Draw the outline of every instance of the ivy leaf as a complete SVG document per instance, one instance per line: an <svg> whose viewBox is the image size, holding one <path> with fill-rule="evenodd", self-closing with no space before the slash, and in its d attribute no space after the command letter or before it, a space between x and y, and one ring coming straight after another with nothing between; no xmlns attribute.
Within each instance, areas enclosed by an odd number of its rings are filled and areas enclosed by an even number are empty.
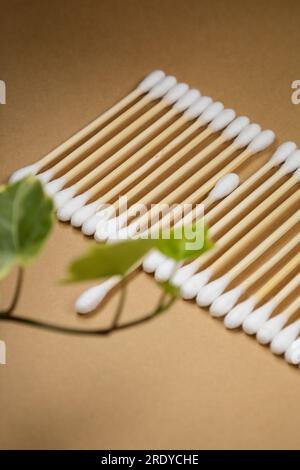
<svg viewBox="0 0 300 470"><path fill-rule="evenodd" d="M68 273L65 281L70 282L97 279L110 276L119 275L124 276L133 265L137 263L153 246L153 240L147 239L139 239L110 244L94 244L87 250L85 254L71 263L68 269Z"/></svg>
<svg viewBox="0 0 300 470"><path fill-rule="evenodd" d="M93 244L83 255L72 262L68 268L67 275L63 281L68 282L74 282L98 279L117 275L124 276L132 268L152 249L156 249L179 262L189 258L197 257L212 247L213 243L209 237L208 231L203 222L194 224L189 227L171 230L167 240L165 232L158 234L156 238L127 240L111 244ZM170 286L161 286L169 290L170 294Z"/></svg>
<svg viewBox="0 0 300 470"><path fill-rule="evenodd" d="M163 231L160 236L160 238L157 242L157 248L165 255L172 258L177 261L183 261L191 258L195 258L199 256L212 248L214 244L209 235L208 227L204 223L204 219L200 219L192 224L171 229L170 232Z"/></svg>
<svg viewBox="0 0 300 470"><path fill-rule="evenodd" d="M23 267L29 264L39 253L51 230L54 220L54 206L52 201L45 193L39 180L33 177L29 177L15 183L6 185L0 187L0 280L7 275L14 265L18 265Z"/></svg>

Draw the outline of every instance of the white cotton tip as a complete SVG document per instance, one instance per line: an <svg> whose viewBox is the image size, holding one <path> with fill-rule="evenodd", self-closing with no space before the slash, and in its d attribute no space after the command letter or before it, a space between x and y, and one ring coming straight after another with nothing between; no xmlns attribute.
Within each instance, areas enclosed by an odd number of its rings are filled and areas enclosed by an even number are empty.
<svg viewBox="0 0 300 470"><path fill-rule="evenodd" d="M300 364L300 338L298 338L294 340L285 352L284 358L288 363L296 365Z"/></svg>
<svg viewBox="0 0 300 470"><path fill-rule="evenodd" d="M226 140L230 140L236 138L241 132L249 123L250 121L248 117L244 116L240 116L233 120L224 130L222 134L226 139Z"/></svg>
<svg viewBox="0 0 300 470"><path fill-rule="evenodd" d="M224 291L230 282L230 278L226 275L225 275L211 282L200 289L197 295L196 301L198 305L202 307L206 307L212 304Z"/></svg>
<svg viewBox="0 0 300 470"><path fill-rule="evenodd" d="M224 320L224 324L226 328L231 329L237 328L241 326L246 317L252 312L255 306L255 300L252 296L250 298L243 302L242 302L234 307L226 316Z"/></svg>
<svg viewBox="0 0 300 470"><path fill-rule="evenodd" d="M210 312L213 317L221 317L227 314L233 308L243 292L243 290L242 286L239 286L227 292L226 292L216 299L212 304L210 308Z"/></svg>
<svg viewBox="0 0 300 470"><path fill-rule="evenodd" d="M238 175L234 173L230 173L220 178L210 193L209 196L213 201L217 201L222 199L229 195L230 194L238 187L240 183L240 179Z"/></svg>
<svg viewBox="0 0 300 470"><path fill-rule="evenodd" d="M9 179L9 182L12 183L16 182L30 175L36 175L40 168L40 165L37 163L33 164L32 164L19 169L12 173L12 174Z"/></svg>
<svg viewBox="0 0 300 470"><path fill-rule="evenodd" d="M248 149L253 153L261 152L271 145L274 142L275 138L275 134L273 131L269 130L264 130L256 137L254 139L248 146Z"/></svg>
<svg viewBox="0 0 300 470"><path fill-rule="evenodd" d="M165 77L165 73L161 70L154 70L142 80L137 87L140 90L145 93L147 92L153 87L157 84Z"/></svg>
<svg viewBox="0 0 300 470"><path fill-rule="evenodd" d="M146 256L143 261L143 270L148 273L153 273L161 263L165 260L166 260L166 256L164 255L160 252L156 250L151 250Z"/></svg>
<svg viewBox="0 0 300 470"><path fill-rule="evenodd" d="M65 179L62 175L62 177L56 179L46 184L44 188L47 194L52 197L62 189L65 183Z"/></svg>
<svg viewBox="0 0 300 470"><path fill-rule="evenodd" d="M189 263L183 266L177 268L176 272L173 275L170 280L171 284L175 286L176 287L180 287L190 278L196 273L199 268L199 264L200 264L198 260Z"/></svg>
<svg viewBox="0 0 300 470"><path fill-rule="evenodd" d="M164 96L164 100L170 105L171 105L177 102L182 96L186 94L189 88L189 86L185 83L177 83L174 87L169 90L168 93Z"/></svg>
<svg viewBox="0 0 300 470"><path fill-rule="evenodd" d="M83 223L82 228L82 232L86 235L90 235L88 236L94 235L97 229L99 223L100 224L106 222L109 218L115 215L115 209L113 206L109 206L100 210L95 214L90 217Z"/></svg>
<svg viewBox="0 0 300 470"><path fill-rule="evenodd" d="M186 110L195 103L200 98L201 94L199 90L195 89L190 89L192 90L188 90L174 105L174 109L175 108L180 112L182 112Z"/></svg>
<svg viewBox="0 0 300 470"><path fill-rule="evenodd" d="M105 241L108 239L115 238L118 232L122 226L122 219L119 217L114 217L109 220L98 224L96 230L94 237L96 241Z"/></svg>
<svg viewBox="0 0 300 470"><path fill-rule="evenodd" d="M100 209L101 205L101 201L97 200L80 208L75 211L71 218L71 222L72 226L77 227L81 227L86 220L96 213L96 211Z"/></svg>
<svg viewBox="0 0 300 470"><path fill-rule="evenodd" d="M289 174L294 172L300 168L300 150L297 150L294 152L288 157L287 158L282 166L280 171L284 172L285 174Z"/></svg>
<svg viewBox="0 0 300 470"><path fill-rule="evenodd" d="M209 268L205 270L200 272L196 274L195 274L182 284L181 289L181 295L183 299L188 300L192 299L196 297L199 291L209 280L211 276L211 272Z"/></svg>
<svg viewBox="0 0 300 470"><path fill-rule="evenodd" d="M259 135L261 131L261 127L257 124L256 123L252 123L252 124L247 125L235 139L234 142L235 146L239 148L240 149L248 146L251 141L257 136Z"/></svg>
<svg viewBox="0 0 300 470"><path fill-rule="evenodd" d="M74 185L60 191L54 195L54 203L57 210L58 210L72 198L76 193L76 185Z"/></svg>
<svg viewBox="0 0 300 470"><path fill-rule="evenodd" d="M174 272L178 264L175 260L171 258L168 258L162 262L157 268L155 272L155 277L156 281L161 282L165 282L169 280Z"/></svg>
<svg viewBox="0 0 300 470"><path fill-rule="evenodd" d="M256 334L266 321L269 319L273 312L275 307L274 302L270 301L263 305L252 312L247 317L243 322L243 329L247 334L252 335Z"/></svg>
<svg viewBox="0 0 300 470"><path fill-rule="evenodd" d="M147 96L152 100L155 100L161 98L175 85L177 81L175 77L173 76L166 76L165 78L158 83L149 91Z"/></svg>
<svg viewBox="0 0 300 470"><path fill-rule="evenodd" d="M114 240L127 240L133 238L137 233L139 226L139 222L137 221L138 222L133 222L129 225L125 227L120 229L115 235Z"/></svg>
<svg viewBox="0 0 300 470"><path fill-rule="evenodd" d="M271 350L275 355L280 355L286 352L286 351L292 343L298 336L300 332L300 320L298 320L285 327L283 330L276 334L271 343Z"/></svg>
<svg viewBox="0 0 300 470"><path fill-rule="evenodd" d="M281 165L287 158L290 155L297 149L297 147L296 143L292 142L291 140L280 145L272 156L270 160L274 165Z"/></svg>
<svg viewBox="0 0 300 470"><path fill-rule="evenodd" d="M283 328L286 323L287 319L286 315L284 313L277 315L265 322L258 330L256 337L259 343L263 344L267 344L271 342L276 335Z"/></svg>
<svg viewBox="0 0 300 470"><path fill-rule="evenodd" d="M218 132L222 130L229 124L233 121L236 115L235 111L232 109L224 109L221 113L217 115L217 116L209 125L209 126L214 132Z"/></svg>
<svg viewBox="0 0 300 470"><path fill-rule="evenodd" d="M75 304L75 309L77 313L82 314L86 314L91 312L97 308L111 290L120 282L121 278L120 276L115 276L105 281L98 285L88 289L81 294L78 298Z"/></svg>
<svg viewBox="0 0 300 470"><path fill-rule="evenodd" d="M37 177L41 182L44 186L45 185L52 179L53 175L53 171L51 169L37 175Z"/></svg>
<svg viewBox="0 0 300 470"><path fill-rule="evenodd" d="M199 99L188 108L185 110L184 115L187 119L192 120L197 118L211 105L213 101L212 98L205 96L201 96Z"/></svg>
<svg viewBox="0 0 300 470"><path fill-rule="evenodd" d="M59 220L64 221L69 221L74 213L75 213L75 211L84 206L84 204L88 201L89 197L90 197L88 192L84 193L74 197L68 201L57 211L57 216Z"/></svg>
<svg viewBox="0 0 300 470"><path fill-rule="evenodd" d="M206 125L216 118L224 109L224 104L218 101L214 102L207 107L201 115L199 119L203 125Z"/></svg>

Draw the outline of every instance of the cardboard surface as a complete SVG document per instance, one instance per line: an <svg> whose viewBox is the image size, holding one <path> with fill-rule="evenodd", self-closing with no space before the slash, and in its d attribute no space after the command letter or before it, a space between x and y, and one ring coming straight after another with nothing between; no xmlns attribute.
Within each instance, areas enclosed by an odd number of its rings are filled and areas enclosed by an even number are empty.
<svg viewBox="0 0 300 470"><path fill-rule="evenodd" d="M220 321L215 321L193 304L180 301L166 315L144 326L106 338L71 337L0 323L0 336L7 344L8 365L0 367L0 448L134 449L139 448L199 449L299 448L299 405L300 373L240 332L227 332ZM92 1L74 0L30 1L1 0L0 77L7 84L7 105L0 105L0 164L1 182L14 170L39 158L129 92L142 77L154 68L162 68L208 95L276 132L279 141L294 140L299 144L300 107L291 103L291 83L299 78L300 5L298 1L145 1ZM28 270L18 312L62 324L93 326L106 323L117 301L116 294L101 312L87 319L77 319L71 305L84 286L77 285L60 287L56 282L63 274L68 261L81 252L88 242L80 233L63 224L57 224L54 233L40 259ZM149 310L158 294L158 289L150 277L140 273L130 285L127 314L136 316ZM14 279L12 274L2 285L2 306L12 291Z"/></svg>

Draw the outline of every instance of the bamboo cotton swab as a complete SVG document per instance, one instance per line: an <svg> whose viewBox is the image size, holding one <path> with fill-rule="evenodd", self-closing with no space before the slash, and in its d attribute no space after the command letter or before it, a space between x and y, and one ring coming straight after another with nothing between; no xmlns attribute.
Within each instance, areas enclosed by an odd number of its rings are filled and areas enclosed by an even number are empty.
<svg viewBox="0 0 300 470"><path fill-rule="evenodd" d="M215 159L186 179L162 200L159 204L177 202L179 199L183 204L188 203L192 204L196 203L209 192L220 178L226 174L232 172L257 151L261 150L269 144L271 138L274 139L274 134L270 131L264 131L251 142L247 148L190 195L182 202L182 198L186 192L186 185L192 186L197 183L199 185L201 180L212 170L213 166L223 163L224 153L219 154ZM147 226L149 217L149 212L139 217L127 227L119 231L119 238L130 238ZM169 184L171 180L174 183L178 177L182 180L184 176L183 168L182 168L165 180L165 184ZM250 125L244 129L238 137L245 136L249 137L251 133L250 130L255 129ZM150 203L155 194L157 198L156 191L152 191L149 200L142 199L143 204ZM151 216L154 217L160 210L158 205L151 210ZM252 140L252 134L250 140Z"/></svg>
<svg viewBox="0 0 300 470"><path fill-rule="evenodd" d="M224 322L225 326L230 329L237 328L242 325L243 322L248 315L248 314L252 312L255 306L257 305L273 291L288 275L294 271L295 267L299 264L300 258L296 256L280 270L267 282L257 290L255 294L249 298L244 302L229 312L226 316Z"/></svg>
<svg viewBox="0 0 300 470"><path fill-rule="evenodd" d="M225 274L221 277L200 288L196 300L199 306L209 306L218 297L223 293L226 288L235 278L243 273L246 268L251 264L278 240L290 230L290 228L300 221L300 209L282 225L245 257ZM231 257L238 253L245 248L249 247L255 240L258 234L262 233L269 225L273 223L276 218L284 215L286 210L288 210L299 200L300 190L298 190L265 218L236 243L220 258L215 261L207 270L207 277L210 278L229 262Z"/></svg>
<svg viewBox="0 0 300 470"><path fill-rule="evenodd" d="M252 204L256 200L260 197L278 181L285 176L294 171L298 168L300 163L299 158L299 153L293 152L286 160L283 166L273 175L265 181L217 222L211 228L211 232L215 238L219 230L223 230L226 225L231 222ZM223 245L229 241L235 226L218 242L218 247L212 252L178 269L173 276L171 281L175 286L180 287L193 276L193 280L189 281L189 287L191 298L195 296L197 292L192 294L197 286L197 280L199 276L196 273L204 262L215 256L216 250L220 251ZM232 194L215 208L205 217L208 224L239 197L244 192L253 185L254 182L259 179L261 175L261 170L255 173L247 180ZM295 184L300 176L296 170L295 176L291 177L291 187ZM273 201L269 198L261 207L264 211L265 204ZM273 162L273 156L270 161L262 167L269 167L270 163ZM281 155L282 159L287 156L287 151L284 155L282 151ZM260 208L256 208L255 215ZM286 149L289 147L284 144ZM241 225L237 228L242 229ZM278 155L276 151L274 156ZM193 289L190 287L194 284Z"/></svg>
<svg viewBox="0 0 300 470"><path fill-rule="evenodd" d="M165 101L164 97L171 89L176 87L176 81L175 77L168 76L150 90L144 98L105 127L47 171L38 175L38 178L45 184L55 177L57 173L66 169L69 165L74 164L73 168L65 173L63 181L57 180L55 185L67 183L71 181L84 171L97 162L133 134L144 126L149 121L169 106L169 102ZM117 131L121 123L126 123L128 116L134 115L147 104L158 99L161 99L153 107L137 118L119 132ZM106 142L103 141L113 132L118 132ZM86 157L77 164L77 159L84 156ZM86 156L89 151L93 151L90 155ZM99 147L94 150L95 146Z"/></svg>
<svg viewBox="0 0 300 470"><path fill-rule="evenodd" d="M212 99L208 97L201 97L184 112L184 117L192 122L190 126L182 132L147 161L120 181L94 202L88 204L81 208L76 210L71 219L72 225L76 227L82 226L83 233L90 235L94 234L99 220L101 220L101 213L97 214L102 208L112 200L122 194L122 191L136 181L139 182L139 178L142 177L150 171L163 164L166 159L168 154L187 139L191 135L202 126L202 122L198 119L194 121L195 118L200 116L205 109L212 103ZM131 159L137 159L139 153L144 151L144 147L119 167L119 171L125 172L130 167ZM115 175L110 174L101 179L101 185L106 186L114 181ZM175 104L179 106L181 100ZM160 139L161 134L156 138ZM192 139L193 144L196 139Z"/></svg>
<svg viewBox="0 0 300 470"><path fill-rule="evenodd" d="M96 195L103 186L115 181L116 176L119 176L125 168L138 158L139 159L141 152L143 156L145 149L141 149L137 154L135 154L126 161L123 166L117 168L112 173L107 175L92 188L85 193L74 198L65 204L59 209L58 214L59 219L65 221L70 219L76 211L82 207L89 199ZM223 109L223 104L218 102L210 105L206 113L209 117L213 116L213 117ZM198 143L206 138L211 134L205 129L198 137ZM189 122L188 112L184 114L180 119L180 125ZM196 143L194 138L192 142L192 145ZM202 119L202 126L206 124ZM157 146L157 141L153 143ZM121 149L121 154L125 149ZM163 138L157 137L163 141ZM137 185L134 190L137 191ZM150 145L152 146L153 141ZM116 154L114 158L115 161Z"/></svg>
<svg viewBox="0 0 300 470"><path fill-rule="evenodd" d="M99 305L106 296L121 280L120 276L114 276L106 281L83 292L77 300L75 306L76 311L81 314L89 313L99 306ZM229 191L229 186L227 182L228 175L223 178L223 179L218 182L218 190L215 195L216 200L222 197L226 197ZM199 206L185 216L184 223L186 223L195 219L199 216L199 211L201 210L200 216L202 216L202 206ZM174 226L178 226L182 221L180 221ZM224 182L224 188L222 188ZM137 265L135 268L139 267ZM228 176L231 178L231 175Z"/></svg>
<svg viewBox="0 0 300 470"><path fill-rule="evenodd" d="M226 315L233 309L239 298L276 265L281 260L300 243L300 235L293 238L280 250L276 252L274 256L273 256L239 285L233 289L223 294L212 303L210 310L211 315L215 317L220 317ZM239 321L238 327L242 323L248 314L244 305L242 305L240 310L237 309L233 312L231 312L231 316L235 318L237 323ZM254 307L259 302L255 302ZM252 303L248 298L250 304Z"/></svg>
<svg viewBox="0 0 300 470"><path fill-rule="evenodd" d="M256 334L259 330L266 322L271 316L275 309L299 286L300 279L300 275L297 275L290 281L280 290L277 293L271 300L257 308L250 313L248 315L243 322L243 329L247 334L252 335Z"/></svg>
<svg viewBox="0 0 300 470"><path fill-rule="evenodd" d="M67 153L76 146L81 144L86 138L88 138L99 128L125 108L133 103L137 99L146 93L165 77L165 73L160 70L155 70L148 75L134 90L108 110L82 129L37 162L17 170L11 175L10 180L12 182L16 181L30 174L35 175L44 167L56 161L56 159Z"/></svg>

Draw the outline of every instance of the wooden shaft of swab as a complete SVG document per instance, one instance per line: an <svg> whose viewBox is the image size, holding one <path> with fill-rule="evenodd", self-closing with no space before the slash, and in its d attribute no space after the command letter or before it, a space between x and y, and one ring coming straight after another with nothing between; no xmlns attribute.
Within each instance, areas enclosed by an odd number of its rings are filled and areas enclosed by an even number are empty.
<svg viewBox="0 0 300 470"><path fill-rule="evenodd" d="M269 208L286 192L294 186L294 185L299 183L299 181L296 177L292 177L282 185L273 193L265 199L250 212L237 223L236 223L234 227L223 236L220 240L222 244L230 242L233 238L241 232L247 225L255 220L259 216ZM220 230L226 226L230 221L234 220L234 217L241 212L234 209L229 213L220 221L212 227L211 231L211 235L215 237ZM248 206L241 203L241 210L243 210Z"/></svg>
<svg viewBox="0 0 300 470"><path fill-rule="evenodd" d="M90 190L91 195L96 195L102 188L111 183L117 178L122 175L123 172L130 168L133 163L137 163L149 152L157 145L170 136L182 126L188 122L187 117L182 116L169 126L139 150L128 158L128 159L116 168L113 169L110 173L95 184L93 186ZM107 160L101 165L96 168L90 173L83 178L80 182L81 187L93 181L95 177L108 170L118 162L122 162L124 155L128 152L128 148L132 147L135 139L138 142L144 140L147 136L151 136L153 132L167 122L171 118L168 112L167 114L143 132L124 147L113 155L113 157ZM175 114L170 110L175 115L176 111L174 108Z"/></svg>
<svg viewBox="0 0 300 470"><path fill-rule="evenodd" d="M130 200L137 195L147 187L147 184L153 181L161 175L165 171L171 168L174 163L178 161L178 159L185 155L190 150L203 141L212 134L213 131L209 128L208 128L203 131L189 143L177 152L169 159L165 163L159 167L152 173L142 180L133 188L126 194L127 199ZM150 200L160 194L161 190L168 184L168 178L167 178L143 197L142 196L141 200L138 202L146 204L148 200L152 201ZM186 166L184 164L180 169L175 172L178 178L181 173ZM202 155L206 155L207 151L204 149L199 158L197 154L197 159L202 157ZM221 141L218 137L216 145L220 145ZM195 164L195 158L194 161Z"/></svg>
<svg viewBox="0 0 300 470"><path fill-rule="evenodd" d="M142 126L168 105L164 100L162 100L139 117L117 134L102 145L83 160L76 164L78 158L98 144L120 126L120 125L125 119L122 115L100 131L90 139L75 150L58 163L52 168L53 175L63 170L71 164L75 163L75 166L65 174L66 181L70 181L74 177L82 172L94 163L97 163L98 159L107 152L108 152ZM142 107L151 100L146 96L124 113L125 114L135 109L135 111Z"/></svg>
<svg viewBox="0 0 300 470"><path fill-rule="evenodd" d="M255 293L255 298L259 301L260 301L265 297L278 285L291 273L294 271L295 267L299 266L300 264L300 256L298 255L293 258L278 272Z"/></svg>
<svg viewBox="0 0 300 470"><path fill-rule="evenodd" d="M86 126L72 136L67 140L57 147L50 152L39 160L41 167L52 164L57 158L69 151L75 146L80 144L87 138L96 130L102 126L107 121L117 114L123 109L129 105L142 95L142 90L136 89L129 94Z"/></svg>
<svg viewBox="0 0 300 470"><path fill-rule="evenodd" d="M253 153L246 149L235 159L227 165L215 175L212 177L197 190L185 199L182 203L188 203L193 204L200 200L211 190L220 178L234 169ZM173 191L160 201L160 204L174 202L180 195L186 191L186 185L191 183L191 179L194 183L200 176L205 178L207 166L211 169L210 163L199 170L191 177L184 181ZM149 211L148 211L138 219L141 227L146 224L147 224L149 216ZM158 195L153 191L147 195L147 199L143 198L141 202L144 204L150 203L154 196ZM226 150L230 154L230 147L235 148L234 144L231 145L217 156L223 155L223 159ZM160 211L158 206L153 209L152 215L154 215L155 211ZM149 194L152 196L150 200ZM179 171L181 175L181 169ZM148 199L149 196L150 202Z"/></svg>
<svg viewBox="0 0 300 470"><path fill-rule="evenodd" d="M178 145L181 143L201 126L199 119L193 123L185 130L168 144L160 151L152 157L144 164L129 175L121 181L115 186L101 197L99 202L103 203L107 203L121 194L121 192L129 186L144 174L153 168L157 167L160 162L165 160L167 153L172 151ZM104 177L102 181L105 181L105 184L107 184L111 181L108 178ZM159 167L161 172L161 165L160 167ZM153 176L153 172L151 175Z"/></svg>
<svg viewBox="0 0 300 470"><path fill-rule="evenodd" d="M250 188L261 178L267 174L270 169L274 166L272 162L269 161L242 183L240 185L238 188L224 199L215 207L212 209L208 215L206 215L206 219L207 223L216 218L224 211L229 207L245 192Z"/></svg>
<svg viewBox="0 0 300 470"><path fill-rule="evenodd" d="M284 286L273 298L274 304L278 305L296 289L300 286L300 273L299 273L290 280L287 285Z"/></svg>
<svg viewBox="0 0 300 470"><path fill-rule="evenodd" d="M247 280L242 283L244 289L249 289L253 285L269 271L281 260L290 252L300 243L300 234L298 234L293 238L286 244L261 266L247 278Z"/></svg>
<svg viewBox="0 0 300 470"><path fill-rule="evenodd" d="M237 205L214 225L212 231L214 236L236 217L240 215L243 211L247 209L250 204L261 196L285 175L279 170L278 171L257 188L254 192L250 194L242 201ZM283 185L269 197L260 204L252 211L248 215L248 221L251 214L254 218L258 214L265 209L265 204L271 205L276 199L282 195L283 191L287 191L287 190L292 187L300 181L297 178L292 176L285 185ZM237 228L240 223L245 223L243 218L236 226Z"/></svg>
<svg viewBox="0 0 300 470"><path fill-rule="evenodd" d="M228 274L232 280L237 276L242 273L245 268L261 255L290 230L291 227L300 222L300 211L298 210L294 215L289 218L286 222L275 231L237 264L228 272ZM230 249L219 259L212 265L213 269L217 270L223 267L237 251L248 247L251 243L255 241L256 235L261 232L273 221L274 217L279 217L295 203L299 197L299 193L296 194L287 201L287 204L283 204L270 214L270 216L265 219L253 229Z"/></svg>
<svg viewBox="0 0 300 470"><path fill-rule="evenodd" d="M300 297L297 297L294 301L289 304L281 313L282 314L288 319L292 317L298 311L300 307Z"/></svg>
<svg viewBox="0 0 300 470"><path fill-rule="evenodd" d="M233 143L211 161L205 165L194 174L186 179L185 174L187 171L191 171L197 161L206 157L226 141L225 137L221 135L207 147L198 153L170 176L158 186L148 193L145 197L141 199L141 203L147 204L151 203L154 199L158 197L164 188L175 183L183 178L185 178L183 182L179 186L160 201L162 203L170 202L170 197L173 202L186 190L186 184L193 184L199 177L201 174L201 179L205 177L208 173L222 161L231 155L235 147Z"/></svg>

